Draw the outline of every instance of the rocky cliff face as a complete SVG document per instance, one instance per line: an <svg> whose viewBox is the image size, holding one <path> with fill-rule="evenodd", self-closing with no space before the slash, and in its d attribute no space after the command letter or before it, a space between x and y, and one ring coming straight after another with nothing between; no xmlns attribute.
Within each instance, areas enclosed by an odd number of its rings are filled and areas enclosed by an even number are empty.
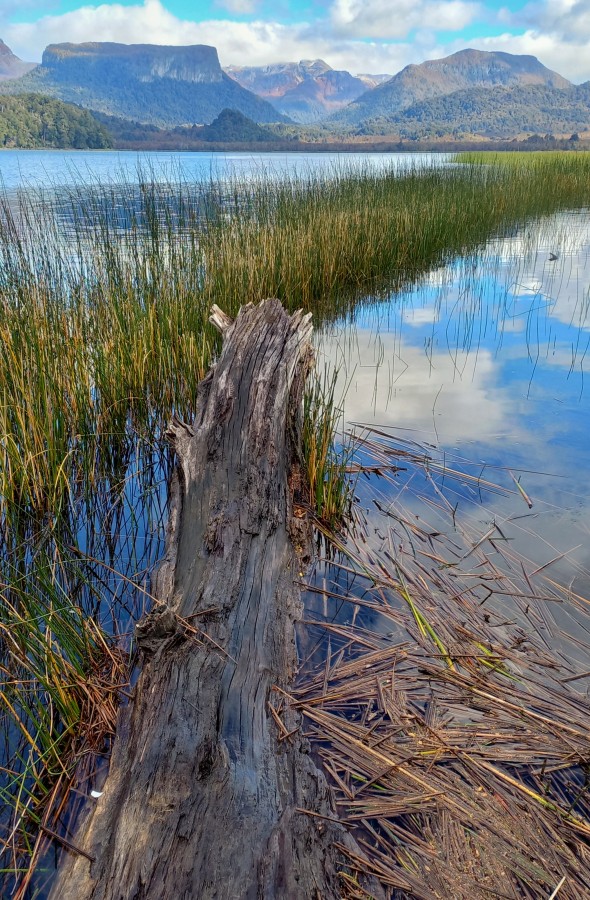
<svg viewBox="0 0 590 900"><path fill-rule="evenodd" d="M95 77L103 71L111 77L115 70L119 78L129 78L146 83L162 78L197 84L213 84L222 82L223 77L216 48L200 45L174 47L153 45L128 45L113 43L85 43L81 44L61 44L49 45L43 53L42 66L61 82L77 82L81 73L92 73Z"/></svg>
<svg viewBox="0 0 590 900"><path fill-rule="evenodd" d="M43 55L42 64L24 77L10 83L12 92L40 92L106 114L164 127L210 123L226 108L236 110L256 122L286 121L284 117L268 103L239 85L221 70L216 48L202 45L188 46L128 45L113 43L85 43L81 44L56 44L48 46Z"/></svg>
<svg viewBox="0 0 590 900"><path fill-rule="evenodd" d="M334 70L322 60L303 60L298 63L282 63L260 67L244 67L230 66L225 71L242 86L268 100L282 113L299 122L313 122L342 108L378 82L381 76L368 76L356 77L345 71ZM370 83L371 78L375 78L374 84Z"/></svg>
<svg viewBox="0 0 590 900"><path fill-rule="evenodd" d="M19 78L35 67L35 63L28 63L19 59L1 39L0 41L0 80Z"/></svg>
<svg viewBox="0 0 590 900"><path fill-rule="evenodd" d="M468 49L439 60L431 60L418 65L409 65L391 79L361 96L339 116L337 120L351 124L357 124L371 118L394 115L420 101L438 96L442 96L470 88L485 88L540 85L558 89L566 89L571 85L566 79L545 67L533 56L522 56L499 52L490 52Z"/></svg>

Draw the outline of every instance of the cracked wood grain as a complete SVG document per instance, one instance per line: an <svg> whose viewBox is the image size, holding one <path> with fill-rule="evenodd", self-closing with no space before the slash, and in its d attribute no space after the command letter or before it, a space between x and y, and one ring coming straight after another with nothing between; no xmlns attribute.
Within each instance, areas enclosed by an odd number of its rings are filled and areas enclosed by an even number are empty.
<svg viewBox="0 0 590 900"><path fill-rule="evenodd" d="M278 727L276 708L277 689L287 691L297 666L294 624L301 616L300 593L293 583L301 566L289 530L295 521L301 545L301 519L293 520L289 481L297 457L293 445L305 377L311 360L309 315L287 315L277 299L243 307L234 323L218 309L212 312L225 341L218 362L199 387L195 422L190 426L175 420L169 432L179 460L171 484L170 514L165 555L154 581L157 606L136 628L144 659L133 702L121 710L109 774L103 794L81 823L75 841L92 860L70 853L62 860L51 900L189 900L248 898L342 898L340 871L344 864L336 842L361 853L334 814L328 786L312 761L295 712L284 702ZM371 896L382 897L378 886L371 884Z"/></svg>

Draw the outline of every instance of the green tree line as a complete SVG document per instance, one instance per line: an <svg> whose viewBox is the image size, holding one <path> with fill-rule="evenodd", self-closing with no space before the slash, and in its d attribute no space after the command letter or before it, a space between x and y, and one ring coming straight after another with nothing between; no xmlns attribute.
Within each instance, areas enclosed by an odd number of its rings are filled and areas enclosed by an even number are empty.
<svg viewBox="0 0 590 900"><path fill-rule="evenodd" d="M112 147L112 138L106 127L95 119L90 112L73 105L43 95L30 93L17 96L0 95L0 147L15 148L105 149Z"/></svg>

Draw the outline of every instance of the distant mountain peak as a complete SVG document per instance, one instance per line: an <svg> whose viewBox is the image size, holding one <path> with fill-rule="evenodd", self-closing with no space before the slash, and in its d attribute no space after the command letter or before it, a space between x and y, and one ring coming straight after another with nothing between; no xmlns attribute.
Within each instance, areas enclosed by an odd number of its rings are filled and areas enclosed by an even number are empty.
<svg viewBox="0 0 590 900"><path fill-rule="evenodd" d="M500 51L486 51L470 48L466 48L444 58L423 62L417 69L424 67L434 71L448 72L455 71L464 73L464 76L474 83L480 79L485 82L505 84L544 84L556 87L565 87L570 84L566 79L546 67L533 55L518 55Z"/></svg>
<svg viewBox="0 0 590 900"><path fill-rule="evenodd" d="M317 59L313 60L302 60L298 63L300 67L312 75L319 75L329 71L333 71L333 68L321 59Z"/></svg>
<svg viewBox="0 0 590 900"><path fill-rule="evenodd" d="M21 60L15 55L2 39L0 39L0 80L12 79L21 77L35 67L35 63L28 63Z"/></svg>
<svg viewBox="0 0 590 900"><path fill-rule="evenodd" d="M468 89L543 85L550 88L565 89L570 87L569 81L546 67L535 56L511 54L499 51L485 51L468 48L441 59L429 60L419 64L410 64L389 80L366 92L339 114L333 117L333 121L345 124L359 124L367 120L394 116L418 102Z"/></svg>
<svg viewBox="0 0 590 900"><path fill-rule="evenodd" d="M304 60L298 62L269 64L265 66L229 66L224 70L243 87L272 103L280 112L299 122L311 122L324 118L331 113L341 109L369 88L383 80L378 75L373 82L370 76L355 77L346 71L334 69L322 59Z"/></svg>

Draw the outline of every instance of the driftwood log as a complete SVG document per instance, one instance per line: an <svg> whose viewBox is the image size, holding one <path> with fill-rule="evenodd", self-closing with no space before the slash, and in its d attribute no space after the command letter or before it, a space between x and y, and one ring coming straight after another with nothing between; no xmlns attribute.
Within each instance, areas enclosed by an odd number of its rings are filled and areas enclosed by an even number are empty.
<svg viewBox="0 0 590 900"><path fill-rule="evenodd" d="M166 554L155 580L156 607L136 628L144 662L131 704L121 710L109 774L102 795L80 826L74 842L89 857L67 853L50 896L55 900L177 900L217 898L339 898L346 896L344 847L359 855L359 849L334 816L327 783L314 765L296 715L281 692L287 689L297 667L294 625L302 610L296 582L308 547L301 519L294 518L293 495L298 480L297 433L304 379L311 359L309 315L287 315L277 300L243 308L234 323L216 309L212 319L225 334L219 361L200 386L194 426L174 422L170 434L179 460L171 487L171 505ZM370 897L382 896L379 886L370 885Z"/></svg>

